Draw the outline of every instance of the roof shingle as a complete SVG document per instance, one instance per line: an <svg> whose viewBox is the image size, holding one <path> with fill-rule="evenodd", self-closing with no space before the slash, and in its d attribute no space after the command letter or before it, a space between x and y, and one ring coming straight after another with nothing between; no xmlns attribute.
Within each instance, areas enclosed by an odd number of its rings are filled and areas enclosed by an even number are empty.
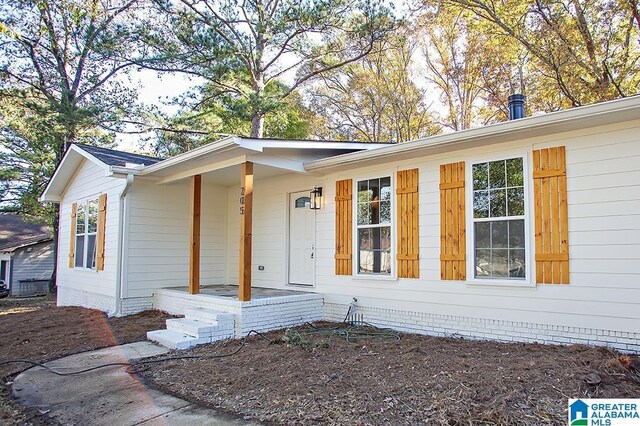
<svg viewBox="0 0 640 426"><path fill-rule="evenodd" d="M46 240L51 239L51 235L50 231L46 225L41 223L36 223L30 222L15 214L0 214L0 250L8 250Z"/></svg>
<svg viewBox="0 0 640 426"><path fill-rule="evenodd" d="M135 154L122 151L115 150L99 147L81 144L76 144L78 147L87 152L106 164L112 166L124 166L128 163L148 165L154 164L162 160L161 158L153 157L139 154Z"/></svg>

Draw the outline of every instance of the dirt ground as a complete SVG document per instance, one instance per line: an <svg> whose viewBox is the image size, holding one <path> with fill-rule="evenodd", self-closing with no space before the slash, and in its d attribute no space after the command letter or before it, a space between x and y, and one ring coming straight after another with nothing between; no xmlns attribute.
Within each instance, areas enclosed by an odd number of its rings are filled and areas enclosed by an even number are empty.
<svg viewBox="0 0 640 426"><path fill-rule="evenodd" d="M126 317L116 318L108 318L100 311L74 307L56 307L52 298L47 297L24 299L0 299L0 363L10 359L26 359L42 362L62 357L71 354L135 341L146 340L146 331L163 328L167 314L156 311L150 311ZM30 366L24 364L8 364L0 367L0 376L4 380L0 395L0 424L40 425L53 423L48 418L37 410L27 409L16 404L10 396L10 383L14 376Z"/></svg>
<svg viewBox="0 0 640 426"><path fill-rule="evenodd" d="M240 341L227 341L178 352L171 356L196 356L201 358L176 360L140 365L140 373L151 385L187 399L256 421L273 424L438 424L457 425L566 424L567 399L571 397L617 397L640 398L640 359L619 354L608 349L579 346L562 347L533 344L513 344L401 334L370 328L346 329L344 324L318 323L315 329L309 326L252 337L236 355L219 357L239 350ZM102 312L80 308L57 308L49 298L19 300L0 299L0 361L19 358L46 361L70 354L145 339L146 331L163 327L167 314L150 312L123 318L107 318ZM5 385L0 393L0 424L45 425L53 424L44 413L16 405L9 393L11 379L27 366L12 364L0 368Z"/></svg>
<svg viewBox="0 0 640 426"><path fill-rule="evenodd" d="M574 345L562 347L536 344L502 343L402 334L395 341L393 334L377 335L378 329L357 329L352 331L374 333L362 339L352 333L346 341L344 332L312 329L307 326L296 331L267 333L264 339L253 336L237 355L220 358L211 358L217 354L234 352L239 346L239 341L227 341L176 353L177 356L201 356L203 359L186 359L141 366L141 373L151 385L190 400L251 419L272 424L342 424L365 425L434 424L461 425L566 424L567 398L582 397L640 398L640 360L607 349ZM318 323L324 329L341 326L329 323Z"/></svg>

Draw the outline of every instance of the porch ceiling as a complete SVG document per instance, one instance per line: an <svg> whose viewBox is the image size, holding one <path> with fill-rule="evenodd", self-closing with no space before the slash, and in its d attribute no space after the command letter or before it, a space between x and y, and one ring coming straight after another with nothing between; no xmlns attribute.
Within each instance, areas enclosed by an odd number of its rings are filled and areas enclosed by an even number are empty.
<svg viewBox="0 0 640 426"><path fill-rule="evenodd" d="M183 181L195 175L201 175L204 182L227 186L239 184L240 174L240 165L246 162L252 162L254 166L254 173L255 179L262 179L292 172L299 173L308 173L304 168L303 161L284 157L270 153L260 152L235 145L218 150L215 154L209 153L193 156L183 161L176 161L168 160L168 164L151 166L142 175L157 179L157 184L166 184Z"/></svg>
<svg viewBox="0 0 640 426"><path fill-rule="evenodd" d="M239 164L238 164L201 174L203 183L225 186L239 186L241 173ZM290 170L288 170L264 165L254 164L254 180L259 180L284 174L290 172Z"/></svg>
<svg viewBox="0 0 640 426"><path fill-rule="evenodd" d="M283 159L273 158L262 156L259 158L249 155L243 155L226 159L216 159L217 161L210 160L203 165L192 165L188 167L184 164L174 167L171 173L167 170L149 175L158 178L157 184L166 184L182 182L194 175L201 175L203 182L213 184L225 186L238 185L240 181L240 165L246 161L250 161L254 163L254 179L262 179L280 175L292 172L304 173L304 171L302 163Z"/></svg>
<svg viewBox="0 0 640 426"><path fill-rule="evenodd" d="M161 184L176 182L195 175L202 175L205 180L224 185L234 184L238 165L247 162L255 164L255 175L258 179L291 172L306 174L320 174L304 169L305 162L362 150L375 150L388 144L381 144L325 141L303 141L228 137L143 168L139 175L155 178Z"/></svg>

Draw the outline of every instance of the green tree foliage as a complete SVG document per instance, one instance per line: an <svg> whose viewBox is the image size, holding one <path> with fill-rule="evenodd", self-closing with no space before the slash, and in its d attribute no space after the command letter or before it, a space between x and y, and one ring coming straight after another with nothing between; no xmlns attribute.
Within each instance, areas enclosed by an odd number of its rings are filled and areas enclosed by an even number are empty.
<svg viewBox="0 0 640 426"><path fill-rule="evenodd" d="M154 58L145 60L143 66L158 70L178 71L202 77L208 82L206 95L232 100L237 104L232 108L244 116L251 116L251 137L263 137L265 129L265 118L282 107L281 101L310 79L365 57L377 42L394 26L387 10L375 0L289 0L278 1L262 0L175 0L156 0L160 11L166 21L143 34L148 52ZM293 82L285 91L269 89L270 84L285 76L292 76Z"/></svg>
<svg viewBox="0 0 640 426"><path fill-rule="evenodd" d="M2 200L23 213L39 216L40 207L36 200L68 144L75 142L102 144L110 139L108 133L97 129L113 128L131 103L135 93L121 81L116 83L115 77L133 63L123 58L130 53L133 28L130 23L138 0L104 2L100 0L3 0L0 4L0 65L1 141L3 148L2 178L16 177L16 170L20 170L20 180L4 183L10 194Z"/></svg>
<svg viewBox="0 0 640 426"><path fill-rule="evenodd" d="M186 151L228 135L250 136L252 124L251 108L246 102L238 101L230 97L216 95L215 90L211 91L210 84L202 88L202 100L196 105L187 104L183 108L184 112L175 116L162 119L155 127L155 151L158 156L169 157ZM303 101L298 92L292 92L285 98L281 98L273 107L265 118L263 138L304 139L309 136L310 123L315 115L303 105ZM277 81L273 81L264 89L268 96L274 98L288 90L287 86Z"/></svg>
<svg viewBox="0 0 640 426"><path fill-rule="evenodd" d="M431 135L439 132L425 102L425 92L416 83L412 68L412 59L417 45L407 35L399 33L388 39L377 43L373 52L359 61L323 75L321 83L309 91L313 108L320 113L314 123L313 132L317 137L340 140L355 140L371 142L400 142Z"/></svg>
<svg viewBox="0 0 640 426"><path fill-rule="evenodd" d="M546 90L547 99L557 99L556 92L562 95L561 102L553 102L556 108L582 105L637 94L640 81L640 24L637 1L629 0L536 0L531 2L519 0L500 0L496 1L474 0L446 0L444 7L463 8L492 26L484 30L486 35L492 32L500 37L503 43L515 43L527 52L529 59L525 72L535 72L541 93ZM531 89L527 95L533 96Z"/></svg>
<svg viewBox="0 0 640 426"><path fill-rule="evenodd" d="M5 210L19 212L24 216L37 220L44 220L52 227L56 218L55 207L42 205L37 199L55 168L55 154L49 147L55 144L54 138L60 130L56 116L33 99L27 99L18 92L14 92L12 98L14 102L0 102L0 142L2 146L0 153L0 187L2 191L0 202ZM4 99L10 98L5 92Z"/></svg>
<svg viewBox="0 0 640 426"><path fill-rule="evenodd" d="M103 144L111 139L109 132L100 129L113 129L132 103L134 91L115 78L134 63L124 58L134 52L133 22L140 0L0 0L0 144L0 173L3 208L17 211L26 216L52 223L57 238L58 209L53 206L43 206L38 202L38 198L68 145L74 142Z"/></svg>
<svg viewBox="0 0 640 426"><path fill-rule="evenodd" d="M0 23L0 82L2 90L29 90L27 99L34 99L43 107L47 107L54 116L57 124L55 128L60 132L54 142L58 146L76 141L84 129L116 123L126 105L130 105L133 93L123 82L116 82L114 77L133 63L125 59L132 50L132 32L134 28L131 23L138 0L121 0L106 2L99 0L3 0L1 4L2 16ZM10 97L8 101L17 102L20 98Z"/></svg>
<svg viewBox="0 0 640 426"><path fill-rule="evenodd" d="M535 79L533 73L522 73L526 65L527 53L515 43L492 31L489 25L467 10L456 7L435 7L426 9L419 19L418 33L426 41L423 45L424 60L427 70L427 79L435 85L443 108L439 114L439 122L444 126L456 131L507 119L508 115L507 96L512 93L524 93L530 84Z"/></svg>

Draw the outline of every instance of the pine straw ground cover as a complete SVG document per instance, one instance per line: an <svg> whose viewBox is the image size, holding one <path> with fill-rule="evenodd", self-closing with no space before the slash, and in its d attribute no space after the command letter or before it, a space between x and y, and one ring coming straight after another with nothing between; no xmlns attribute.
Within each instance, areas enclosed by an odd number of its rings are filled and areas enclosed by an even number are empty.
<svg viewBox="0 0 640 426"><path fill-rule="evenodd" d="M72 354L146 339L146 331L162 328L168 315L158 311L150 311L126 317L116 318L108 318L100 311L76 307L55 307L53 299L49 297L23 299L0 299L0 362L12 359L27 359L39 362L44 362ZM0 390L0 425L36 425L53 424L49 418L36 410L20 406L12 399L10 385L14 377L30 366L23 364L8 364L0 368L3 386Z"/></svg>
<svg viewBox="0 0 640 426"><path fill-rule="evenodd" d="M204 357L140 365L140 373L151 385L181 397L253 420L274 424L391 424L502 425L525 424L566 424L568 397L607 397L640 398L640 360L603 348L494 342L400 334L400 340L368 338L351 343L338 336L324 334L307 334L308 326L297 333L278 331L265 334L266 339L251 337L244 348L234 356L213 358L216 354L235 352L240 341L227 341L178 352L173 355ZM321 323L322 328L336 327L336 324Z"/></svg>

